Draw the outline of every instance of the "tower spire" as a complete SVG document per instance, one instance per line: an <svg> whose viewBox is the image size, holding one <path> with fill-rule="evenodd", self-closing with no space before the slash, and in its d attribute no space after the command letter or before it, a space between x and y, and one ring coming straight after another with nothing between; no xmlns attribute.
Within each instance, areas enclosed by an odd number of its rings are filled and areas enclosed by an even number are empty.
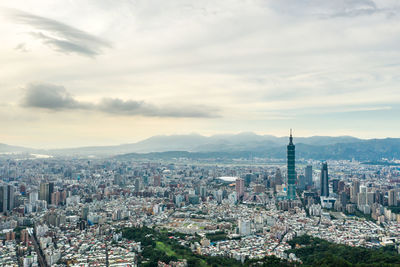
<svg viewBox="0 0 400 267"><path fill-rule="evenodd" d="M290 135L289 140L291 145L293 142L292 129L291 127L290 130Z"/></svg>

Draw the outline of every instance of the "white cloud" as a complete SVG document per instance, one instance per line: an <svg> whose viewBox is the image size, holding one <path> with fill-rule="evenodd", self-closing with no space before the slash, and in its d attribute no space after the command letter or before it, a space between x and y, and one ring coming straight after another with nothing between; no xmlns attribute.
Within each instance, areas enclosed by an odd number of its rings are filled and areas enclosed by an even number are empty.
<svg viewBox="0 0 400 267"><path fill-rule="evenodd" d="M399 80L399 46L400 39L399 6L398 1L346 0L334 1L312 0L276 0L184 1L162 1L158 0L124 1L29 1L15 0L6 7L20 10L24 16L23 25L8 17L0 18L0 30L4 33L5 45L0 48L1 63L9 65L0 75L0 97L10 103L16 103L20 95L16 89L37 80L65 86L72 95L77 95L84 103L101 103L102 99L138 99L158 107L203 105L218 108L222 116L212 122L203 121L197 124L187 123L183 125L181 120L164 119L171 127L169 133L177 132L234 131L246 130L279 132L295 122L317 130L318 124L309 124L324 111L334 113L342 110L372 112L387 112L387 129L382 126L382 131L398 131L391 123L390 114L396 114L396 109L381 109L398 105L400 97L397 93ZM141 126L148 135L157 134L159 130L143 120ZM109 110L123 109L132 102L115 105ZM310 122L304 120L301 114L307 114ZM117 120L121 125L127 123L122 119ZM69 51L68 55L54 50ZM86 127L83 122L74 127ZM265 125L272 120L271 128ZM92 54L93 58L81 57Z"/></svg>

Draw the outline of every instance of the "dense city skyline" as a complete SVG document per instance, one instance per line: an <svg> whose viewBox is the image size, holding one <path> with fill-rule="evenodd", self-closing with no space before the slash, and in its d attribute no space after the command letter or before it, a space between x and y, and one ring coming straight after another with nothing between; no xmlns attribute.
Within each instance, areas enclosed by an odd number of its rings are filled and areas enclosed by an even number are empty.
<svg viewBox="0 0 400 267"><path fill-rule="evenodd" d="M2 32L0 102L1 142L10 144L37 147L71 147L91 145L106 145L135 142L157 134L185 134L194 132L206 135L247 131L284 136L290 126L297 129L296 136L327 135L349 135L365 138L398 137L399 126L396 122L399 115L398 72L399 5L397 1L380 0L306 1L134 1L27 1L1 1L0 28Z"/></svg>
<svg viewBox="0 0 400 267"><path fill-rule="evenodd" d="M23 267L200 267L400 266L400 61L400 0L394 0L117 0L0 0L0 231L0 266Z"/></svg>

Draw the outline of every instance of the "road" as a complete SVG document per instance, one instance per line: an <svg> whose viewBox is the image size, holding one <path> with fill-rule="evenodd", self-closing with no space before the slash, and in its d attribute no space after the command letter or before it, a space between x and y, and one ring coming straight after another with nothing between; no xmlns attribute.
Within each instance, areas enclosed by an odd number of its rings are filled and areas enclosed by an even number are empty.
<svg viewBox="0 0 400 267"><path fill-rule="evenodd" d="M38 260L39 264L40 267L48 267L47 263L43 256L43 254L41 250L33 233L33 229L32 228L28 228L28 233L31 240L33 244L35 250L38 256Z"/></svg>

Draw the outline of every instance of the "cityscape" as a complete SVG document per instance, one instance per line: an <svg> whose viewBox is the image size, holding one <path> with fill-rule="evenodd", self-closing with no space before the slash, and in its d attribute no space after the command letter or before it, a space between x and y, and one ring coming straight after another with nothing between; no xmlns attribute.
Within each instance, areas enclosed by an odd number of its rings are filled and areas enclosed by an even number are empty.
<svg viewBox="0 0 400 267"><path fill-rule="evenodd" d="M296 160L295 138L291 132L288 139L286 163L260 163L244 159L236 163L228 161L217 164L197 162L184 157L167 160L122 160L114 157L99 159L55 157L22 158L16 159L2 158L0 173L3 181L0 189L1 232L1 266L143 266L187 266L207 264L207 259L183 256L173 250L173 245L156 239L154 248L166 254L157 256L148 256L146 239L130 233L129 229L145 229L162 232L193 255L233 259L238 265L250 260L261 260L267 257L275 257L281 265L301 264L302 260L291 245L291 241L303 236L322 239L335 244L372 249L387 247L400 251L400 229L399 182L400 171L397 163L382 165L364 164L357 161L334 161Z"/></svg>
<svg viewBox="0 0 400 267"><path fill-rule="evenodd" d="M0 0L0 267L373 267L400 267L400 45L400 1L394 0L132 0Z"/></svg>

